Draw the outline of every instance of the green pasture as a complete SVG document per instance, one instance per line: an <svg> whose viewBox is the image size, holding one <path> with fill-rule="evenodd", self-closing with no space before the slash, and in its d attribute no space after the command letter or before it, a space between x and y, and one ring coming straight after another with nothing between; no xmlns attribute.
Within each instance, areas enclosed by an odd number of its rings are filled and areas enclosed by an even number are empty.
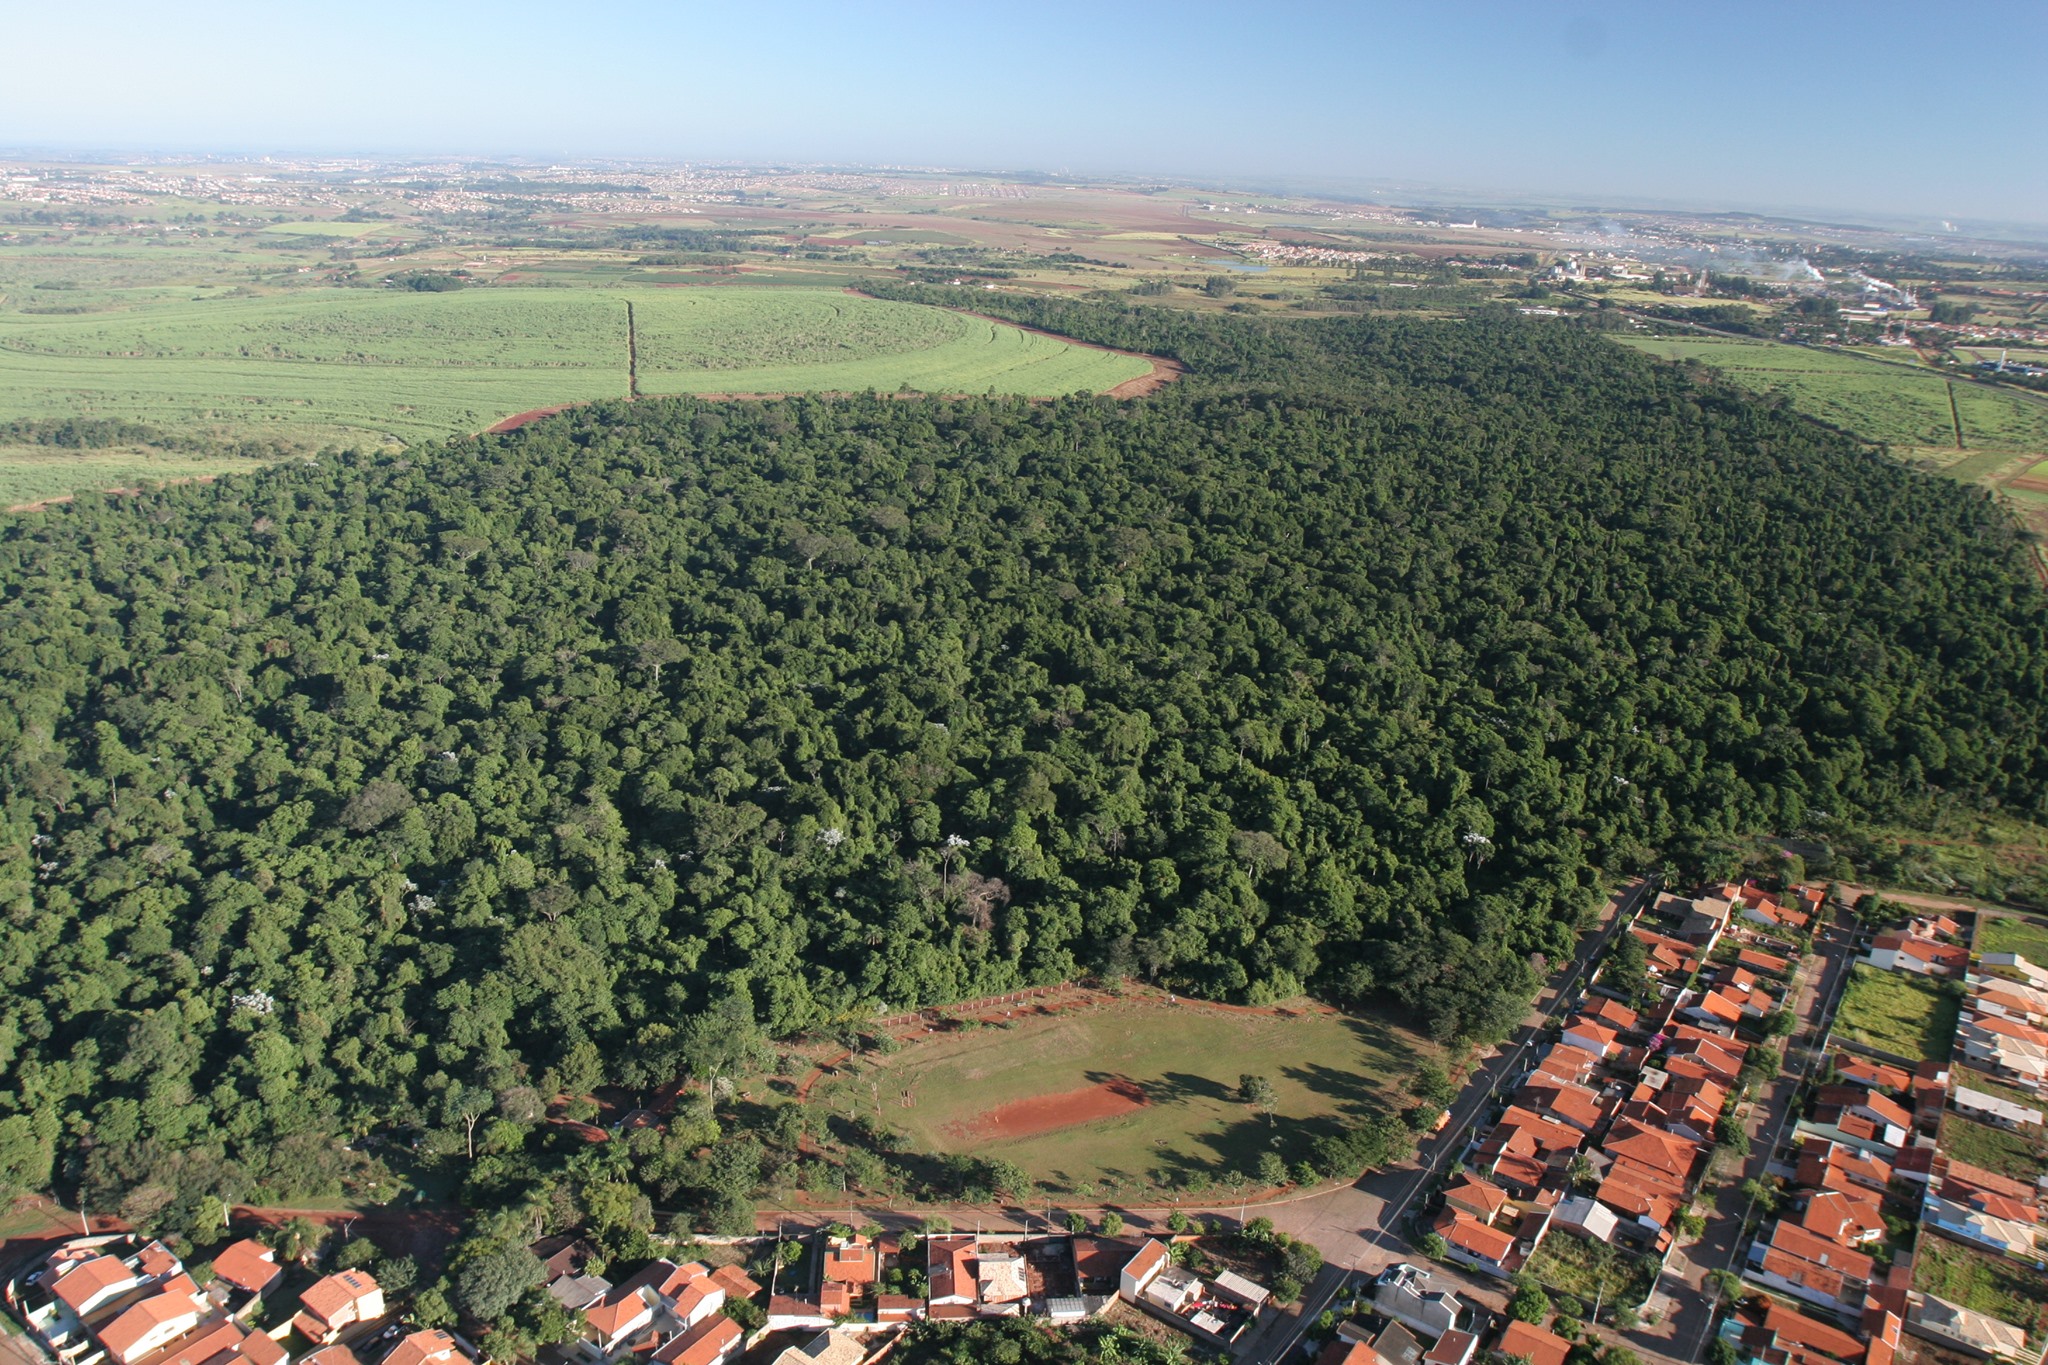
<svg viewBox="0 0 2048 1365"><path fill-rule="evenodd" d="M1732 383L1756 391L1784 390L1798 410L1871 440L1897 446L1955 447L1955 435L1946 380L1938 374L1905 364L1885 365L1851 355L1767 342L1720 338L1629 335L1617 339L1668 360L1695 360L1720 370ZM1954 391L1965 450L2048 451L2048 405L2015 394L1959 382Z"/></svg>
<svg viewBox="0 0 2048 1365"><path fill-rule="evenodd" d="M843 1113L863 1112L905 1135L908 1150L1012 1160L1051 1190L1066 1194L1088 1184L1127 1192L1184 1187L1187 1176L1253 1171L1262 1152L1275 1151L1291 1164L1308 1156L1314 1138L1406 1103L1400 1091L1428 1046L1379 1019L1302 1011L1287 1015L1228 1012L1147 1001L934 1036L819 1082L809 1099ZM992 1108L1019 1100L1071 1092L1109 1081L1135 1081L1150 1103L1120 1115L1040 1134L1000 1140L964 1135L968 1126ZM1271 1120L1235 1098L1239 1077L1247 1073L1266 1076L1277 1090L1278 1104Z"/></svg>
<svg viewBox="0 0 2048 1365"><path fill-rule="evenodd" d="M1834 1022L1834 1036L1839 1040L1861 1044L1906 1059L1938 1060L1947 1058L1959 1012L1958 1001L1940 985L1909 974L1886 971L1861 963L1854 966Z"/></svg>
<svg viewBox="0 0 2048 1365"><path fill-rule="evenodd" d="M129 419L196 434L277 439L296 443L414 441L478 429L528 409L625 395L627 388L626 304L637 309L642 393L840 391L908 385L925 391L1048 394L1105 389L1147 371L1147 363L935 309L820 290L701 289L476 289L443 294L311 288L276 295L202 300L153 298L138 306L57 315L0 312L0 419L81 417Z"/></svg>

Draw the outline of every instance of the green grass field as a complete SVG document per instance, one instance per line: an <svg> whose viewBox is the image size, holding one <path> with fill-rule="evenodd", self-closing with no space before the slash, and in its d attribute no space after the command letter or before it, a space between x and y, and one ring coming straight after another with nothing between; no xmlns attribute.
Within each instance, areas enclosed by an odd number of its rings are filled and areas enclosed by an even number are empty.
<svg viewBox="0 0 2048 1365"><path fill-rule="evenodd" d="M1631 335L1619 340L1668 360L1696 360L1722 371L1732 383L1757 391L1785 390L1798 410L1871 440L1901 447L1955 448L1955 428L1950 412L1947 382L1938 374L1901 365L1888 367L1852 356L1770 342L1716 338ZM1954 390L1965 450L2048 451L2048 406L2013 394L1959 382Z"/></svg>
<svg viewBox="0 0 2048 1365"><path fill-rule="evenodd" d="M1861 963L1854 966L1835 1019L1833 1033L1837 1039L1861 1044L1905 1059L1942 1059L1948 1056L1959 1012L1958 1002L1938 985L1904 973L1889 972Z"/></svg>
<svg viewBox="0 0 2048 1365"><path fill-rule="evenodd" d="M2014 952L2039 965L2048 966L2048 922L2036 918L2010 914L1986 914L1980 920L1973 946L1975 953Z"/></svg>
<svg viewBox="0 0 2048 1365"><path fill-rule="evenodd" d="M208 299L149 297L131 308L107 292L90 312L57 313L0 312L0 418L121 417L184 432L305 444L415 441L475 430L525 410L627 393L626 303L636 310L643 394L834 391L911 387L930 392L995 392L1045 396L1107 389L1149 371L1148 363L936 309L818 290L698 289L475 289L444 294L309 288L275 296ZM67 490L50 484L62 471L47 468L0 479L0 496L12 503ZM69 299L74 291L32 289L19 298Z"/></svg>
<svg viewBox="0 0 2048 1365"><path fill-rule="evenodd" d="M1405 1103L1399 1088L1428 1046L1377 1019L1314 1013L1284 1017L1158 1005L1149 1001L934 1036L845 1076L829 1078L812 1090L811 1103L878 1114L882 1123L903 1133L913 1150L1012 1160L1055 1191L1071 1192L1084 1185L1110 1185L1127 1192L1174 1187L1191 1175L1253 1170L1261 1152L1276 1151L1290 1164L1307 1156L1314 1138ZM967 1130L988 1111L1015 1101L1073 1092L1116 1079L1141 1086L1150 1103L1114 1116L1033 1135L1005 1139L972 1136ZM1234 1096L1244 1073L1265 1075L1277 1090L1278 1104L1271 1122Z"/></svg>
<svg viewBox="0 0 2048 1365"><path fill-rule="evenodd" d="M1938 1235L1922 1235L1917 1244L1914 1263L1914 1287L1921 1292L1931 1294L2027 1330L2030 1344L2038 1345L2048 1330L2048 1278L2029 1265L1983 1252Z"/></svg>

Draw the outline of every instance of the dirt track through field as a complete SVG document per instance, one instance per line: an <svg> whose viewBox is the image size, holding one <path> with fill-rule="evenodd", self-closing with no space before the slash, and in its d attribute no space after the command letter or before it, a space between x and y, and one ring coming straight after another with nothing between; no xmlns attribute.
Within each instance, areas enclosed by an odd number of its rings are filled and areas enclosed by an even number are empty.
<svg viewBox="0 0 2048 1365"><path fill-rule="evenodd" d="M1065 1092L1034 1096L989 1109L971 1119L947 1126L947 1133L963 1139L1002 1140L1037 1135L1125 1114L1145 1107L1151 1102L1142 1087L1127 1078L1117 1078L1092 1086Z"/></svg>

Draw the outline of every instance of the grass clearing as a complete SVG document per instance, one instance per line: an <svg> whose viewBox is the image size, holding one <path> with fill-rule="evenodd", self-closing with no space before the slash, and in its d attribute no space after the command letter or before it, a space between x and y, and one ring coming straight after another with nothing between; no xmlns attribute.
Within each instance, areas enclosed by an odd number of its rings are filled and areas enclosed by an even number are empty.
<svg viewBox="0 0 2048 1365"><path fill-rule="evenodd" d="M1941 1131L1942 1150L1955 1159L2031 1184L2048 1172L2048 1146L2041 1131L2015 1132L1979 1123L1951 1114L1945 1117ZM2037 1097L2032 1104L2038 1108L2040 1103Z"/></svg>
<svg viewBox="0 0 2048 1365"><path fill-rule="evenodd" d="M2031 1345L2038 1345L2048 1333L2048 1278L2030 1265L1983 1252L1937 1235L1922 1235L1917 1244L1914 1263L1914 1288L2025 1329Z"/></svg>
<svg viewBox="0 0 2048 1365"><path fill-rule="evenodd" d="M1973 947L1977 954L2001 952L2016 953L2039 965L2048 966L2048 922L2034 917L1986 912L1980 918Z"/></svg>
<svg viewBox="0 0 2048 1365"><path fill-rule="evenodd" d="M1909 1060L1939 1060L1948 1056L1959 1012L1959 1001L1939 985L1904 973L1888 972L1861 962L1854 966L1835 1019L1833 1037Z"/></svg>
<svg viewBox="0 0 2048 1365"><path fill-rule="evenodd" d="M1144 1001L929 1036L898 1053L819 1082L809 1100L845 1114L863 1113L904 1134L911 1149L1010 1160L1053 1189L1070 1192L1084 1185L1111 1185L1124 1191L1175 1186L1190 1175L1253 1170L1261 1153L1275 1151L1291 1164L1306 1157L1315 1138L1405 1104L1401 1083L1434 1048L1381 1020L1305 1008L1270 1015ZM1110 1085L1138 1087L1143 1104L1119 1104L1105 1117L1021 1136L976 1135L993 1110L1045 1097L1069 1097ZM1266 1076L1278 1094L1271 1120L1235 1097L1239 1078L1246 1073Z"/></svg>

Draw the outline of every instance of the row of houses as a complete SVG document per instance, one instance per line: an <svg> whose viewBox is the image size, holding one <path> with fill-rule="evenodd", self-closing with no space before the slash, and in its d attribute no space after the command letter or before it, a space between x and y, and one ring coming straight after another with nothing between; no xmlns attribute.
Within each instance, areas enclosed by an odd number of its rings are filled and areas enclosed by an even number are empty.
<svg viewBox="0 0 2048 1365"><path fill-rule="evenodd" d="M369 1272L351 1268L318 1279L301 1293L295 1311L267 1332L248 1325L285 1277L274 1249L249 1238L230 1243L215 1256L207 1284L202 1288L181 1260L159 1241L116 1235L82 1238L62 1244L5 1287L6 1301L61 1365L293 1365L292 1345L311 1345L299 1357L299 1365L367 1365L357 1351L371 1349L374 1365L475 1365L469 1348L449 1332L375 1330L387 1314L383 1291Z"/></svg>
<svg viewBox="0 0 2048 1365"><path fill-rule="evenodd" d="M1963 1067L1976 1060L1962 1036L1976 1015L1993 1019L1982 1053L1991 1056L2002 1022L2037 1027L2048 998L2027 978L2027 964L2001 960L2002 977L1971 970L1966 928L1947 916L1929 914L1874 935L1862 960L1879 970L1963 982L1970 993L1955 1061L1933 1058L1911 1069L1845 1050L1835 1052L1806 1095L1807 1114L1794 1126L1797 1160L1772 1165L1784 1184L1779 1217L1762 1225L1744 1257L1744 1280L1776 1297L1758 1297L1725 1323L1722 1333L1741 1348L1788 1340L1785 1361L1862 1359L1882 1365L1897 1351L1903 1331L1975 1357L2039 1363L2020 1327L1914 1287L1914 1247L1892 1258L1886 1247L1889 1226L1917 1223L1922 1240L1941 1236L2038 1266L2039 1189L1955 1158L1943 1144L1951 1114L2006 1128L2041 1112L1979 1087L1993 1083Z"/></svg>
<svg viewBox="0 0 2048 1365"><path fill-rule="evenodd" d="M1444 1239L1450 1259L1503 1279L1520 1271L1551 1231L1560 1229L1662 1256L1706 1166L1720 1120L1730 1110L1751 1045L1737 1034L1781 1007L1790 959L1747 945L1712 967L1702 967L1732 928L1745 942L1759 936L1750 928L1811 921L1818 896L1772 894L1753 884L1730 883L1693 898L1663 895L1629 932L1643 945L1648 973L1658 987L1659 1006L1647 1014L1609 995L1588 996L1522 1080L1497 1119L1466 1154L1469 1171L1449 1186L1430 1228Z"/></svg>
<svg viewBox="0 0 2048 1365"><path fill-rule="evenodd" d="M1984 954L1977 971L1968 976L1957 1041L1961 1060L2004 1083L2048 1098L2048 972L2017 953ZM2028 1121L2039 1124L2039 1116Z"/></svg>
<svg viewBox="0 0 2048 1365"><path fill-rule="evenodd" d="M1337 1325L1336 1335L1318 1356L1316 1365L1470 1365L1475 1359L1521 1358L1533 1365L1565 1365L1572 1343L1545 1328L1514 1319L1496 1321L1482 1309L1467 1304L1453 1291L1439 1287L1427 1269L1399 1262L1385 1269L1374 1281L1369 1298Z"/></svg>

